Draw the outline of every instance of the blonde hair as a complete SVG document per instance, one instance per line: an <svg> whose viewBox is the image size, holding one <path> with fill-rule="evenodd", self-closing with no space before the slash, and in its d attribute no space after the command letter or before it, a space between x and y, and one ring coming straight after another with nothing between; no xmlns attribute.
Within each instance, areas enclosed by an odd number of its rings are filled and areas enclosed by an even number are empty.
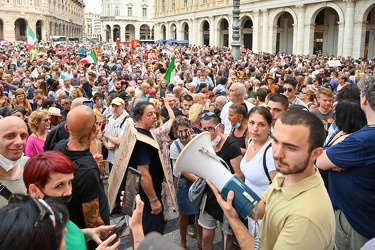
<svg viewBox="0 0 375 250"><path fill-rule="evenodd" d="M39 124L45 116L49 116L50 115L48 111L46 110L37 110L32 112L29 118L28 123L30 127L31 131L36 132L38 130L38 126Z"/></svg>
<svg viewBox="0 0 375 250"><path fill-rule="evenodd" d="M202 112L206 109L204 105L199 103L194 103L189 110L189 120L192 122L198 122L200 120Z"/></svg>

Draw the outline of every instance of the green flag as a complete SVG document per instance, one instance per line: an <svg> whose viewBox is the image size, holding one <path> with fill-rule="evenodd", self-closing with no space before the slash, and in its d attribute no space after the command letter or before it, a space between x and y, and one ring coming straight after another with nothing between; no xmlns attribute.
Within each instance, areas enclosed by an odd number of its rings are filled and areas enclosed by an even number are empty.
<svg viewBox="0 0 375 250"><path fill-rule="evenodd" d="M96 65L97 63L96 51L94 50L92 50L90 54L90 55L93 60Z"/></svg>
<svg viewBox="0 0 375 250"><path fill-rule="evenodd" d="M172 83L173 81L174 75L175 61L175 57L172 57L171 62L170 62L167 70L164 76L164 78L168 83Z"/></svg>

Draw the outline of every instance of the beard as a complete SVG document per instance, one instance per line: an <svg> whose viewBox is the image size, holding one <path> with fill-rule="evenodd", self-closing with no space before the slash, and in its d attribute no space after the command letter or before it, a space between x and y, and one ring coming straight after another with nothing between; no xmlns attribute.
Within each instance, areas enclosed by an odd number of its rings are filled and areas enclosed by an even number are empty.
<svg viewBox="0 0 375 250"><path fill-rule="evenodd" d="M276 157L274 157L276 169L279 172L285 175L302 173L302 172L306 170L306 169L309 165L310 158L311 156L311 152L306 158L301 160L297 161L291 165L288 164L284 162L280 159ZM282 166L281 168L278 164L279 162Z"/></svg>

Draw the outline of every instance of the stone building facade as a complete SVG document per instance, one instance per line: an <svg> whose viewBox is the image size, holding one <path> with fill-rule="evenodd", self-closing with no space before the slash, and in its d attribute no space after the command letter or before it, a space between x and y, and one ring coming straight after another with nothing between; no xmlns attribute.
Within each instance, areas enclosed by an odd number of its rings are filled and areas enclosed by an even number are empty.
<svg viewBox="0 0 375 250"><path fill-rule="evenodd" d="M278 0L241 0L240 12L240 19L241 43L246 47L256 52L281 52L299 54L309 54L318 53L322 54L374 58L375 56L375 0L290 0L286 1ZM175 39L180 40L189 40L189 44L202 45L230 46L232 39L232 0L157 0L155 4L155 40Z"/></svg>
<svg viewBox="0 0 375 250"><path fill-rule="evenodd" d="M118 37L122 41L131 41L132 38L143 40L154 40L154 23L153 19L154 9L154 0L102 0L102 7L101 19L102 25L102 40L105 42L114 42ZM157 4L158 0L155 1Z"/></svg>
<svg viewBox="0 0 375 250"><path fill-rule="evenodd" d="M60 36L77 37L82 38L84 25L84 12L85 4L83 0L0 0L0 40L15 41L27 41L27 27L30 26L39 40L49 40L50 36Z"/></svg>
<svg viewBox="0 0 375 250"><path fill-rule="evenodd" d="M88 13L85 14L86 18L85 28L86 30L86 38L90 40L97 41L101 41L101 33L102 31L101 27L100 14Z"/></svg>

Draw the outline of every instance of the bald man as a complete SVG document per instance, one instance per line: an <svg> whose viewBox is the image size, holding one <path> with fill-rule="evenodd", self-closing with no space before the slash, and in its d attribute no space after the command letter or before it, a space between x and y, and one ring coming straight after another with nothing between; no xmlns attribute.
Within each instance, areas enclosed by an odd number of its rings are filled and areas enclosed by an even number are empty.
<svg viewBox="0 0 375 250"><path fill-rule="evenodd" d="M22 179L24 166L28 159L28 157L22 155L26 144L26 140L28 136L28 132L26 124L21 118L14 116L11 116L0 119L0 208L6 205L12 193L26 193L26 188Z"/></svg>
<svg viewBox="0 0 375 250"><path fill-rule="evenodd" d="M102 174L94 158L90 151L91 138L96 130L96 117L92 109L84 105L79 105L71 110L67 116L67 122L65 126L70 136L69 140L62 140L55 146L55 150L59 150L69 157L75 164L77 171L72 186L72 198L68 207L70 212L70 218L80 229L88 227L91 228L103 225L109 225L109 206L102 179ZM92 247L88 244L89 249Z"/></svg>
<svg viewBox="0 0 375 250"><path fill-rule="evenodd" d="M64 139L68 139L69 138L69 134L67 130L65 129L66 119L63 119L58 126L55 126L48 134L44 144L44 151L53 150L57 142ZM74 99L71 104L70 110L75 109L73 108L77 107L84 104L82 103L89 100L85 97L80 97Z"/></svg>

